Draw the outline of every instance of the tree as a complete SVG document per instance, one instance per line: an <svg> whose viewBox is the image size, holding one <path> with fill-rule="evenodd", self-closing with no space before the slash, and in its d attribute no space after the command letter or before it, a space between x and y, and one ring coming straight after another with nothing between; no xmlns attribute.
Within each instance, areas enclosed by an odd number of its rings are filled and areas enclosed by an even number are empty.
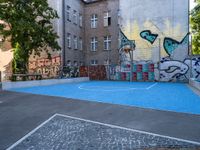
<svg viewBox="0 0 200 150"><path fill-rule="evenodd" d="M193 39L192 44L193 54L200 54L200 0L195 1L197 2L197 6L192 10L191 15L191 24Z"/></svg>
<svg viewBox="0 0 200 150"><path fill-rule="evenodd" d="M13 68L13 73L28 73L28 64L29 58L31 54L38 55L43 51L47 51L46 52L50 58L49 49L56 50L60 50L59 45L57 41L58 35L54 32L53 27L51 20L59 17L56 11L49 7L47 0L0 0L0 19L6 23L0 23L0 34L5 38L10 40L11 44L14 49L14 53Z"/></svg>

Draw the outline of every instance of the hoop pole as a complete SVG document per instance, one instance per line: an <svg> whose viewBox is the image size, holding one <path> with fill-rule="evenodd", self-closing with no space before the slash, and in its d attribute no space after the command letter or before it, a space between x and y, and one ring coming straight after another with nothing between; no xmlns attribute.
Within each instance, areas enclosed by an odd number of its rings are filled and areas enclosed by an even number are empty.
<svg viewBox="0 0 200 150"><path fill-rule="evenodd" d="M193 72L192 74L193 70L192 59L193 58L192 45L192 34L191 37L191 49L189 45L188 49L189 47L190 59L190 78L193 78Z"/></svg>
<svg viewBox="0 0 200 150"><path fill-rule="evenodd" d="M131 52L130 50L131 54L131 61L130 68L131 66L130 73L130 82L134 81L133 80L132 77L133 79L133 73L132 75L133 69L133 52L134 48L133 50L133 43L132 45L133 42L135 41L131 40L132 43L131 43Z"/></svg>

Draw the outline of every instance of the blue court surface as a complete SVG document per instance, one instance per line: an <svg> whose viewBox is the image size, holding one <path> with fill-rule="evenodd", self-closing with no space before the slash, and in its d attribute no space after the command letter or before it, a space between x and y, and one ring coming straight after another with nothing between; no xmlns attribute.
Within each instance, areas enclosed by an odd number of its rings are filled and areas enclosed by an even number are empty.
<svg viewBox="0 0 200 150"><path fill-rule="evenodd" d="M95 81L90 81L88 82L74 83L45 86L26 88L11 89L11 91L28 93L45 95L62 97L75 99L93 101L99 102L116 104L132 106L168 111L187 113L192 114L196 114L200 115L200 96L195 93L189 88L187 84L179 83L168 83L134 82L129 82Z"/></svg>

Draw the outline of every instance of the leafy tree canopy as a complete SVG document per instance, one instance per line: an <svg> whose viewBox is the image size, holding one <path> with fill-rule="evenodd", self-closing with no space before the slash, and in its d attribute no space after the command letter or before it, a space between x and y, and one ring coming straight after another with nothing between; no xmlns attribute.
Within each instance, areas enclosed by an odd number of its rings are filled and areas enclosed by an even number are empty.
<svg viewBox="0 0 200 150"><path fill-rule="evenodd" d="M0 0L0 20L4 21L4 23L0 23L0 34L4 36L6 39L10 39L11 44L13 48L18 47L17 49L19 53L16 57L20 60L19 61L23 60L27 67L29 56L32 54L39 55L44 49L49 55L49 47L53 50L60 50L57 40L58 37L56 33L54 32L51 20L58 18L58 13L49 6L47 0Z"/></svg>
<svg viewBox="0 0 200 150"><path fill-rule="evenodd" d="M200 54L200 0L198 0L196 1L197 5L192 11L191 14L191 25L193 37L192 47L193 49L193 54Z"/></svg>

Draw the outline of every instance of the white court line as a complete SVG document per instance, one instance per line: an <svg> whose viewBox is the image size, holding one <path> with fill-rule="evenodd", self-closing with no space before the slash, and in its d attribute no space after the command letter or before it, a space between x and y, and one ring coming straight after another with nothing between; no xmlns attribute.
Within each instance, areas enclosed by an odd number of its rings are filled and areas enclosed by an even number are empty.
<svg viewBox="0 0 200 150"><path fill-rule="evenodd" d="M48 119L38 126L33 130L20 139L15 143L5 150L10 150L17 146L19 144L24 140L34 133L40 128L43 126L56 116L58 115L56 114L53 115L53 116Z"/></svg>
<svg viewBox="0 0 200 150"><path fill-rule="evenodd" d="M146 88L148 90L152 88L158 84L159 83L154 83L154 84Z"/></svg>
<svg viewBox="0 0 200 150"><path fill-rule="evenodd" d="M137 90L146 90L146 88L132 88L122 87L126 89L119 89L121 88L117 89L117 87L106 87L107 88L116 88L112 90L105 89L95 89L95 87L98 88L97 87L101 88L105 88L105 87L97 86L88 87L88 88L83 87L83 85L80 85L78 88L82 90L93 91L102 91L109 92L122 91Z"/></svg>
<svg viewBox="0 0 200 150"><path fill-rule="evenodd" d="M162 135L149 132L133 129L123 127L109 124L99 122L85 119L71 116L60 114L54 114L53 116L48 119L40 125L30 132L20 139L15 143L8 148L6 149L9 150L10 150L17 146L19 144L28 137L35 132L40 128L43 126L55 117L57 116L66 117L64 118L69 118L73 119L87 122L95 124L97 124L110 127L112 128L116 128L129 131L145 134L152 135L152 136L156 136L164 138L166 138L179 141L180 142L184 142L192 144L199 145L200 147L200 142L193 141L189 140L186 140L178 138Z"/></svg>
<svg viewBox="0 0 200 150"><path fill-rule="evenodd" d="M119 87L115 86L117 87L112 86L114 87L104 86L89 86L88 88L86 87L85 89L84 85L80 85L78 88L82 90L93 91L100 91L98 90L103 91L111 92L118 91L122 91L137 90L149 90L158 84L159 83L155 83L146 88L132 88L128 87L130 88L124 87ZM114 88L112 90L106 89L94 89L97 88ZM125 89L120 89L120 88L124 88Z"/></svg>

